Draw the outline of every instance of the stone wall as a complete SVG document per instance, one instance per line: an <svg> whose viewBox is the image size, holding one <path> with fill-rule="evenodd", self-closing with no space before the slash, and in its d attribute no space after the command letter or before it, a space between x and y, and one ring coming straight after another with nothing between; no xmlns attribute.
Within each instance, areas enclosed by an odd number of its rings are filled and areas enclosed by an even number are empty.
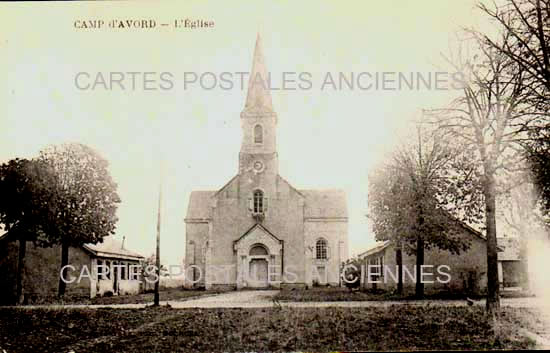
<svg viewBox="0 0 550 353"><path fill-rule="evenodd" d="M305 222L306 273L307 273L306 283L310 287L316 279L315 277L322 277L326 275L327 284L335 286L340 284L340 269L342 262L346 260L348 256L347 231L347 221L341 221L319 220ZM316 241L321 238L326 240L328 244L328 260L323 260L316 259ZM324 272L320 268L324 268Z"/></svg>
<svg viewBox="0 0 550 353"><path fill-rule="evenodd" d="M230 274L222 281L210 283L234 285L237 279L237 259L233 243L256 223L248 209L249 199L256 188L261 188L268 199L268 208L262 225L284 243L284 264L293 266L292 270L297 276L296 283L305 283L305 269L304 246L303 197L281 178L267 171L258 175L250 172L237 177L218 194L213 208L212 225L209 247L206 251L209 264L220 267L226 266Z"/></svg>
<svg viewBox="0 0 550 353"><path fill-rule="evenodd" d="M189 221L186 225L186 245L185 268L187 268L193 265L199 268L186 271L185 284L186 287L205 287L205 262L206 248L209 232L209 224L206 222L196 222L191 223Z"/></svg>

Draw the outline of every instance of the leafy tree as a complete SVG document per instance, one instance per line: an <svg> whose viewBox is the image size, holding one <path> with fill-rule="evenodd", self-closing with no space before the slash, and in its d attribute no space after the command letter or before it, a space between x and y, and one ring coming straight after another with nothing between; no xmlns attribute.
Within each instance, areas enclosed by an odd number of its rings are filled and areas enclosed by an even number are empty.
<svg viewBox="0 0 550 353"><path fill-rule="evenodd" d="M373 229L378 241L391 240L398 249L404 248L407 253L416 255L416 263L417 279L420 278L420 270L424 262L424 251L433 247L459 254L469 248L469 242L459 235L455 228L456 221L448 212L449 200L455 201L459 199L460 195L451 196L450 193L456 193L461 189L455 187L458 181L465 184L469 181L453 171L457 153L436 134L424 131L419 127L416 141L401 145L384 164L369 175L369 217L373 223ZM415 293L418 298L423 297L424 291L423 283L419 279L416 283ZM400 261L398 252L396 260Z"/></svg>
<svg viewBox="0 0 550 353"><path fill-rule="evenodd" d="M51 146L41 151L39 159L50 166L54 173L52 212L54 216L45 229L47 236L44 241L45 245L60 244L62 249L61 260L61 269L68 264L69 246L77 247L87 243L100 243L104 237L114 233L115 227L117 221L116 212L120 199L116 191L116 186L111 177L108 170L108 162L90 148L82 144L73 143L56 146ZM65 285L60 276L58 295L64 295Z"/></svg>
<svg viewBox="0 0 550 353"><path fill-rule="evenodd" d="M26 245L27 241L36 241L40 235L44 236L43 225L47 224L49 216L49 206L51 198L50 188L52 184L53 174L46 164L38 160L14 159L0 166L0 212L0 220L11 239L19 241L19 248L16 281L16 302L21 302L24 295L23 291L22 274L25 264Z"/></svg>

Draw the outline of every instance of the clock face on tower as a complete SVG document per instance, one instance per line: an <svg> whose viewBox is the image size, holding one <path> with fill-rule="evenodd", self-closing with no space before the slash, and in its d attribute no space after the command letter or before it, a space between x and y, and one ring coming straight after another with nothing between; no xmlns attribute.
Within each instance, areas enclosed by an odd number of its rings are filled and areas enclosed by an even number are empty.
<svg viewBox="0 0 550 353"><path fill-rule="evenodd" d="M253 165L253 168L255 172L259 172L263 171L264 167L263 163L262 162L258 160L259 161L255 161Z"/></svg>

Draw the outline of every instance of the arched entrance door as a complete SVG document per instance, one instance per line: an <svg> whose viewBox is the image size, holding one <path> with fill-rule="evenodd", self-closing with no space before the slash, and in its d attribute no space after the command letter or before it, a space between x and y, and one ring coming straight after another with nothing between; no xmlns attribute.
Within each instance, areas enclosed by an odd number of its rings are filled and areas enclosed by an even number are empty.
<svg viewBox="0 0 550 353"><path fill-rule="evenodd" d="M250 287L257 288L264 288L268 287L268 253L266 248L262 244L257 244L252 247L249 254L250 258L249 265L249 283Z"/></svg>

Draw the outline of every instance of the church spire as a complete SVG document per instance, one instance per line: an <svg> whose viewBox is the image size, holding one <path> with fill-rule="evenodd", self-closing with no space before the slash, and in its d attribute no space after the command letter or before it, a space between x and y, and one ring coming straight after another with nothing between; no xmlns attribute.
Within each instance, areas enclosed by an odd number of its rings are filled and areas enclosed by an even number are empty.
<svg viewBox="0 0 550 353"><path fill-rule="evenodd" d="M273 111L270 89L270 77L267 70L262 49L261 37L258 32L254 53L250 75L247 96L245 106L240 115L241 125L243 131L241 148L239 156L239 173L251 172L255 175L265 175L269 174L272 178L278 174L278 161L276 145L276 136L277 114Z"/></svg>
<svg viewBox="0 0 550 353"><path fill-rule="evenodd" d="M262 43L260 34L258 33L253 57L252 68L249 79L247 97L244 110L247 111L252 111L273 112L272 101L270 93L270 75L268 74L263 53Z"/></svg>

